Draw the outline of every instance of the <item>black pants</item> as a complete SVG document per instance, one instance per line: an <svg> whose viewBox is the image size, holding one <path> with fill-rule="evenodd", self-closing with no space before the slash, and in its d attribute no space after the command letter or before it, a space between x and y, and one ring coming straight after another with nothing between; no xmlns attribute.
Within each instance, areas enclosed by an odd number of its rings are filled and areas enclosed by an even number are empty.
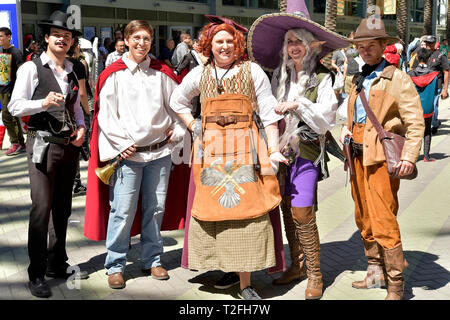
<svg viewBox="0 0 450 320"><path fill-rule="evenodd" d="M34 280L38 278L44 277L46 270L48 264L52 266L59 266L64 264L68 259L65 248L66 244L66 237L68 220L71 214L72 198L72 189L75 176L77 163L79 154L79 150L70 144L66 146L50 143L42 163L36 164L32 162L34 138L28 137L26 146L27 152L31 191L32 207L31 205L28 235L28 251L30 262L28 269L29 279ZM47 248L47 239L50 214L51 213L55 235L55 239Z"/></svg>
<svg viewBox="0 0 450 320"><path fill-rule="evenodd" d="M430 151L431 142L432 134L432 117L431 117L423 119L425 120L424 140L424 158L426 158L428 160L430 157L429 153Z"/></svg>

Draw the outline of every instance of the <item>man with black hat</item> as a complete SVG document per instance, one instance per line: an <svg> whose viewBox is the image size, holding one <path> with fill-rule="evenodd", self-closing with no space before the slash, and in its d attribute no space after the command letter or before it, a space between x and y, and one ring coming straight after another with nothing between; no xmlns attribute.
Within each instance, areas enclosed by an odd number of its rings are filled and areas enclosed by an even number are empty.
<svg viewBox="0 0 450 320"><path fill-rule="evenodd" d="M76 36L79 32L67 26L67 15L57 10L51 15L50 20L40 24L47 48L38 59L26 63L18 70L16 83L8 108L12 115L17 116L30 115L27 137L27 148L32 204L30 214L28 238L28 250L30 261L28 269L30 290L33 295L39 297L48 297L52 294L50 288L45 280L44 275L55 278L67 278L71 276L65 247L68 219L71 213L72 197L72 190L79 154L79 148L83 142L86 128L80 102L77 79L72 69L74 65L65 58ZM50 214L51 214L56 239L47 249L47 239ZM72 275L78 278L86 278L88 273L78 271Z"/></svg>
<svg viewBox="0 0 450 320"><path fill-rule="evenodd" d="M445 100L448 96L448 92L449 74L450 66L447 58L445 54L436 49L436 37L431 35L427 35L424 39L425 47L432 53L428 61L427 66L431 71L439 71L438 80L438 92L434 99L434 112L432 120L432 133L436 134L439 127L441 123L438 119L438 115L439 97Z"/></svg>
<svg viewBox="0 0 450 320"><path fill-rule="evenodd" d="M367 275L364 280L352 282L352 287L359 289L368 289L388 285L386 300L401 300L404 292L403 272L408 265L404 258L397 215L399 206L398 201L399 179L390 177L387 170L386 159L383 148L372 121L366 121L367 115L361 97L368 101L368 105L385 131L395 133L406 137L400 161L397 165L399 176L405 176L412 173L420 151L424 130L424 120L419 96L409 76L388 62L382 57L387 44L395 43L398 39L386 35L383 20L372 17L361 21L351 42L355 43L358 51L365 64L350 92L348 99L348 119L341 132L341 144L350 138L355 151L353 162L355 174L351 176L352 194L355 204L355 219L364 244L364 251L368 261Z"/></svg>

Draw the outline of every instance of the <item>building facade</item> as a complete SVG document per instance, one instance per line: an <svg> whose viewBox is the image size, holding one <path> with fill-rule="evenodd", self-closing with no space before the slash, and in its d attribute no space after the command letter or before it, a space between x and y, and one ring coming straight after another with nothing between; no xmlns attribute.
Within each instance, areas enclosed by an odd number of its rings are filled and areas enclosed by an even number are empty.
<svg viewBox="0 0 450 320"><path fill-rule="evenodd" d="M249 27L257 17L263 14L279 11L278 6L278 0L133 0L28 0L21 2L23 35L29 33L38 34L37 21L47 19L52 12L56 10L65 11L69 5L78 5L81 9L81 26L84 37L90 40L94 36L104 38L108 37L112 38L116 29L123 29L130 20L139 19L148 20L155 29L155 40L152 52L157 56L164 45L166 39L173 38L177 41L181 32L189 32L193 38L197 37L198 32L202 26L206 24L205 14L211 14L229 17L245 26ZM337 32L346 35L350 32L355 30L366 11L366 0L350 0L345 2L344 15L337 17ZM421 36L423 31L423 22L424 0L408 0L408 38ZM435 33L441 40L445 35L445 30L447 6L447 0L434 0L435 11L434 27ZM324 24L326 0L306 0L312 20ZM388 34L396 35L396 14L383 16Z"/></svg>

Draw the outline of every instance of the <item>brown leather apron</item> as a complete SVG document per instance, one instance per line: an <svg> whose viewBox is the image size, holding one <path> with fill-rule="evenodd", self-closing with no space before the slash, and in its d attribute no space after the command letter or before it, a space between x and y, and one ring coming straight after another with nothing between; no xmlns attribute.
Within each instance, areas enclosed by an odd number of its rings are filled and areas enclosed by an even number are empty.
<svg viewBox="0 0 450 320"><path fill-rule="evenodd" d="M202 106L202 137L195 139L193 149L193 173L196 190L191 215L202 221L242 220L259 217L267 213L279 205L281 199L278 182L275 174L270 164L265 141L261 139L256 126L252 118L253 109L251 101L247 95L236 93L229 93L205 99Z"/></svg>

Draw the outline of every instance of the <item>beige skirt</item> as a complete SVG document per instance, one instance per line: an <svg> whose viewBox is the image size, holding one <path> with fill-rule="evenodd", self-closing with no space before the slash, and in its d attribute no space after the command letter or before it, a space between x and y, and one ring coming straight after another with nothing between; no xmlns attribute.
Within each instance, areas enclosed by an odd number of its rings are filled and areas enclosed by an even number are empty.
<svg viewBox="0 0 450 320"><path fill-rule="evenodd" d="M254 219L211 222L197 220L196 218L191 217L190 222L188 240L188 263L190 269L205 270L221 270L225 272L250 272L257 271L269 268L276 265L273 230L270 220L269 213Z"/></svg>

